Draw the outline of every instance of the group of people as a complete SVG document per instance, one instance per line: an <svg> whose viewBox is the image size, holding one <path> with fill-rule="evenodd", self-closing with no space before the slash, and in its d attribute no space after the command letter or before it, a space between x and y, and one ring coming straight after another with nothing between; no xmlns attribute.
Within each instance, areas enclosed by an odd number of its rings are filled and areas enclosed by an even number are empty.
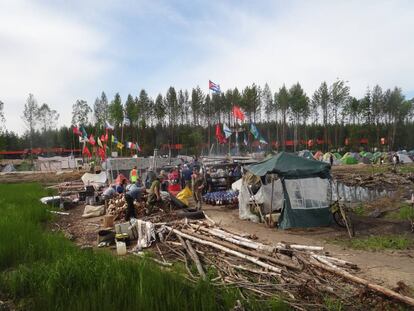
<svg viewBox="0 0 414 311"><path fill-rule="evenodd" d="M151 213L155 207L161 205L162 202L161 191L167 191L171 193L176 194L187 186L192 190L193 197L196 203L196 208L201 210L202 204L202 193L205 186L205 181L204 176L200 173L199 166L193 166L192 170L188 164L184 164L181 170L178 166L173 168L168 174L163 170L157 175L153 168L149 168L146 174L144 183L140 177L136 166L130 171L129 178L130 184L126 178L122 178L114 185L106 189L103 194L103 199L108 199L117 195L125 194L125 198L127 205L125 217L127 221L132 218L136 218L136 211L133 204L135 200L139 201L146 200L147 209L147 213Z"/></svg>

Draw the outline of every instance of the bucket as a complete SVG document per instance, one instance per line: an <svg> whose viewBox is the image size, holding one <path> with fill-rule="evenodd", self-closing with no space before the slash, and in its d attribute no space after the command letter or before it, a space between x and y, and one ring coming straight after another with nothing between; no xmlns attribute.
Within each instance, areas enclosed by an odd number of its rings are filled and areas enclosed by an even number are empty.
<svg viewBox="0 0 414 311"><path fill-rule="evenodd" d="M117 240L116 244L117 250L117 254L120 255L126 255L127 252L126 247L126 243L124 242L118 242Z"/></svg>

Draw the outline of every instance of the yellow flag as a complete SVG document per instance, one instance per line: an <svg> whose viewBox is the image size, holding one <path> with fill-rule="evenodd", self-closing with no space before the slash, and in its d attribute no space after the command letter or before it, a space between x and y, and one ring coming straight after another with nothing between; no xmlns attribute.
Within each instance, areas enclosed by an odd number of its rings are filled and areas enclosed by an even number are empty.
<svg viewBox="0 0 414 311"><path fill-rule="evenodd" d="M120 149L121 149L125 146L120 142L117 143L117 148Z"/></svg>
<svg viewBox="0 0 414 311"><path fill-rule="evenodd" d="M103 148L102 142L101 141L99 137L98 136L97 142L100 147Z"/></svg>

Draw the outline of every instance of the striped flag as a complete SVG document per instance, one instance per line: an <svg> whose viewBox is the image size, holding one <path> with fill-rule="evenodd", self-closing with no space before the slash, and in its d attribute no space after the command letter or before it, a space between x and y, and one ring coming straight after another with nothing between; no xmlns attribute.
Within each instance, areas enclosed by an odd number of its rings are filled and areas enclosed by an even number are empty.
<svg viewBox="0 0 414 311"><path fill-rule="evenodd" d="M221 92L220 87L220 85L215 83L210 80L209 81L209 89L216 93L220 93Z"/></svg>
<svg viewBox="0 0 414 311"><path fill-rule="evenodd" d="M230 137L232 134L232 130L225 124L223 124L223 131L225 135L225 137L226 139Z"/></svg>

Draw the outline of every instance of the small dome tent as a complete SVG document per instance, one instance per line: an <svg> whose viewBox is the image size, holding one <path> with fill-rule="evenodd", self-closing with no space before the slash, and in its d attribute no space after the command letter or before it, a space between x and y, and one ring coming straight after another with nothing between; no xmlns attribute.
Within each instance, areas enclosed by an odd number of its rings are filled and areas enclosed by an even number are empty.
<svg viewBox="0 0 414 311"><path fill-rule="evenodd" d="M276 155L256 164L250 165L246 167L247 171L256 176L264 176L268 174L276 174L279 178L271 188L282 189L280 194L282 207L281 215L279 219L279 228L284 229L295 227L309 227L326 226L331 224L332 217L329 205L330 205L329 198L330 166L328 163L309 160L290 153L282 152Z"/></svg>

